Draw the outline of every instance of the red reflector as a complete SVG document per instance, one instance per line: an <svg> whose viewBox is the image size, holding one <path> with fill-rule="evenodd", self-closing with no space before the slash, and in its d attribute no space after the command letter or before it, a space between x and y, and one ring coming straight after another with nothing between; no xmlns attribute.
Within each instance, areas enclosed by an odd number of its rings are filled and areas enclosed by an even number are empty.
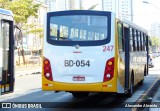
<svg viewBox="0 0 160 111"><path fill-rule="evenodd" d="M110 73L111 70L110 66L109 68L108 66L107 71L109 71Z"/></svg>
<svg viewBox="0 0 160 111"><path fill-rule="evenodd" d="M46 72L47 71L51 69L49 67L45 67Z"/></svg>
<svg viewBox="0 0 160 111"><path fill-rule="evenodd" d="M44 84L44 86L48 86L48 84Z"/></svg>
<svg viewBox="0 0 160 111"><path fill-rule="evenodd" d="M103 87L107 87L107 85L103 85Z"/></svg>

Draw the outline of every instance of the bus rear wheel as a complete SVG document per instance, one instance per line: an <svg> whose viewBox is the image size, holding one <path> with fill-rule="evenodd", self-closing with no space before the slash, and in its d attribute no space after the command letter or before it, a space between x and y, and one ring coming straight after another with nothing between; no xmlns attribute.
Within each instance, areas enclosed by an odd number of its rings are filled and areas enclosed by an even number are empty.
<svg viewBox="0 0 160 111"><path fill-rule="evenodd" d="M131 77L130 88L127 94L127 97L131 97L133 95L134 87L134 77L133 76Z"/></svg>
<svg viewBox="0 0 160 111"><path fill-rule="evenodd" d="M89 92L71 92L74 98L75 96L76 98L79 97L87 97L89 94Z"/></svg>
<svg viewBox="0 0 160 111"><path fill-rule="evenodd" d="M142 80L137 84L140 86L142 86L144 82L144 79Z"/></svg>

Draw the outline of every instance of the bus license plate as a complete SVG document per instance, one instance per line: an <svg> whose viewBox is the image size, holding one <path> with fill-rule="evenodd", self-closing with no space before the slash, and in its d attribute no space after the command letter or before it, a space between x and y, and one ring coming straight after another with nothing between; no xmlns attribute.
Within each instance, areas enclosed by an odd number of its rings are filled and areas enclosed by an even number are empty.
<svg viewBox="0 0 160 111"><path fill-rule="evenodd" d="M73 79L73 81L85 81L85 77L81 76L74 76Z"/></svg>
<svg viewBox="0 0 160 111"><path fill-rule="evenodd" d="M75 60L77 61L69 60L65 60L64 62L64 66L67 67L74 67L72 66L81 67L85 67L85 66L89 67L90 65L90 61L88 60Z"/></svg>

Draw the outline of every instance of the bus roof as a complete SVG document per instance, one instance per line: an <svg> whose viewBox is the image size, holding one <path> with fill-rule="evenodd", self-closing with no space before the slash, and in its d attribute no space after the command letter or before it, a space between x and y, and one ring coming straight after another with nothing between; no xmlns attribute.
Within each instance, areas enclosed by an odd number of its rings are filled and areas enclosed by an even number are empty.
<svg viewBox="0 0 160 111"><path fill-rule="evenodd" d="M0 8L0 14L3 14L13 16L13 15L12 11Z"/></svg>
<svg viewBox="0 0 160 111"><path fill-rule="evenodd" d="M131 21L128 20L123 18L124 19L117 19L117 20L122 22L132 27L133 28L140 30L148 34L148 31L145 29L137 25Z"/></svg>

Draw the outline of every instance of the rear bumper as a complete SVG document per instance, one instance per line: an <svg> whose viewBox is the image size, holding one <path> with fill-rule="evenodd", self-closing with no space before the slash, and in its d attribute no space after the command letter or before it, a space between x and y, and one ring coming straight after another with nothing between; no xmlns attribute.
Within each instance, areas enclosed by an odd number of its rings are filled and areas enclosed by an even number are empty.
<svg viewBox="0 0 160 111"><path fill-rule="evenodd" d="M87 83L83 84L85 83L81 84L69 83L56 82L47 80L43 75L42 77L42 90L47 90L62 91L69 91L67 92L74 91L79 91L94 92L117 92L117 88L116 79L113 78L113 79L107 82L97 83Z"/></svg>

